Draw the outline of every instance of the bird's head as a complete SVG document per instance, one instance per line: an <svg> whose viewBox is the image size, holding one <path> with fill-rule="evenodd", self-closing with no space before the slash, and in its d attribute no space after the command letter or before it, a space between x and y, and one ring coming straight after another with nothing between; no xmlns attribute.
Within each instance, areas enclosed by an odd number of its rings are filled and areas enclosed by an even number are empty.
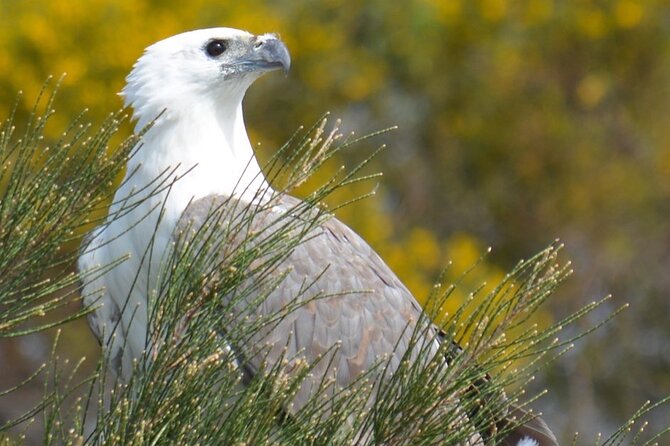
<svg viewBox="0 0 670 446"><path fill-rule="evenodd" d="M194 104L203 104L209 102L223 106L239 106L248 87L265 72L280 69L287 71L290 66L290 56L284 43L274 34L254 35L244 31L230 28L211 28L182 33L160 41L148 47L134 66L127 79L127 84L121 93L127 106L132 106L139 126L144 126L164 111L169 115L172 110L187 110Z"/></svg>

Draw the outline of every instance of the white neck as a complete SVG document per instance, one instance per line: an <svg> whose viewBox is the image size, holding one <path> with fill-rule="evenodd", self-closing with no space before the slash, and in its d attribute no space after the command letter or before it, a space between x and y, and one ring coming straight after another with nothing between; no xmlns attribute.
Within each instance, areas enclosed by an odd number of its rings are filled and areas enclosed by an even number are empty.
<svg viewBox="0 0 670 446"><path fill-rule="evenodd" d="M264 191L270 191L256 159L244 125L241 100L227 108L209 101L183 104L175 110L167 109L142 138L142 146L128 164L128 175L137 168L137 172L129 183L138 186L149 183L167 170L176 169L174 176L180 177L171 188L166 203L166 211L178 217L190 201L212 194L234 195L247 201L254 201L262 196ZM147 123L140 119L137 128L138 132Z"/></svg>

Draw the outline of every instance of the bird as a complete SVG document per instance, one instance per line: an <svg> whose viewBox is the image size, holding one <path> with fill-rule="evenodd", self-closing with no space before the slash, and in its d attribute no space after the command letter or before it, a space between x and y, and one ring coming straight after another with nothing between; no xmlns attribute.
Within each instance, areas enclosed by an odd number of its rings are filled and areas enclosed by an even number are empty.
<svg viewBox="0 0 670 446"><path fill-rule="evenodd" d="M303 201L272 188L259 165L245 127L242 103L247 89L266 72L290 69L291 58L285 43L275 34L254 35L237 29L218 27L185 32L149 45L134 65L121 92L125 106L132 108L139 141L134 155L128 161L125 177L116 192L105 222L86 236L78 261L78 270L82 273L84 304L93 308L88 317L92 332L108 350L112 372L126 382L134 372L133 364L147 348L148 302L156 288L162 260L179 235L194 227L202 226L212 210L231 204L257 206L252 225L259 231L281 218L290 218ZM381 358L389 358L393 370L410 344L410 327L421 319L422 309L410 291L365 240L334 216L320 222L283 260L285 277L265 298L260 311L278 311L290 305L300 288L327 296L297 307L265 334L264 342L271 347L265 359L276 360L287 347L290 355L301 355L308 361L315 361L337 343L331 363L317 364L316 370L329 375L339 387L346 387ZM532 417L499 444L522 446L553 446L559 443L542 418ZM242 366L249 374L258 373L260 360L250 356ZM298 392L296 404L303 404L313 391L309 382ZM123 258L122 262L97 275L85 273Z"/></svg>

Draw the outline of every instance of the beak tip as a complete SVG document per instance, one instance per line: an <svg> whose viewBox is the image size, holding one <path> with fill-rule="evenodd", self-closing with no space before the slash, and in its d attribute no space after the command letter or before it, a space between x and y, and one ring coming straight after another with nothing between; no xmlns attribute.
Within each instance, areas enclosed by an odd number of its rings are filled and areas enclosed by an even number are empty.
<svg viewBox="0 0 670 446"><path fill-rule="evenodd" d="M281 64L282 70L286 76L290 70L291 66L291 59L290 54L285 44L281 40L277 39L276 42L276 54L278 62Z"/></svg>
<svg viewBox="0 0 670 446"><path fill-rule="evenodd" d="M286 74L290 71L291 63L291 58L288 49L282 40L280 40L276 34L266 34L258 37L259 41L258 40L255 48L257 58L264 62L282 70Z"/></svg>

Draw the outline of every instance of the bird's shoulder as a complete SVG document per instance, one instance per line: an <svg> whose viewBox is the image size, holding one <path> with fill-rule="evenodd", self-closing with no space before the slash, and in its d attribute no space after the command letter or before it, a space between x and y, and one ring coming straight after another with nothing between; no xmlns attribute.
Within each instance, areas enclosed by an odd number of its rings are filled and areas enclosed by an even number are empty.
<svg viewBox="0 0 670 446"><path fill-rule="evenodd" d="M420 308L411 293L392 270L366 241L348 226L326 211L315 205L286 194L279 194L262 203L249 202L225 195L213 194L194 201L186 208L178 222L175 234L179 236L189 232L194 234L206 226L222 227L228 242L228 246L238 247L243 243L253 246L261 245L273 236L283 235L295 245L283 263L287 270L288 280L321 276L317 282L333 294L344 292L358 292L362 298L370 292L387 293L398 295L398 299L412 306L419 313Z"/></svg>

